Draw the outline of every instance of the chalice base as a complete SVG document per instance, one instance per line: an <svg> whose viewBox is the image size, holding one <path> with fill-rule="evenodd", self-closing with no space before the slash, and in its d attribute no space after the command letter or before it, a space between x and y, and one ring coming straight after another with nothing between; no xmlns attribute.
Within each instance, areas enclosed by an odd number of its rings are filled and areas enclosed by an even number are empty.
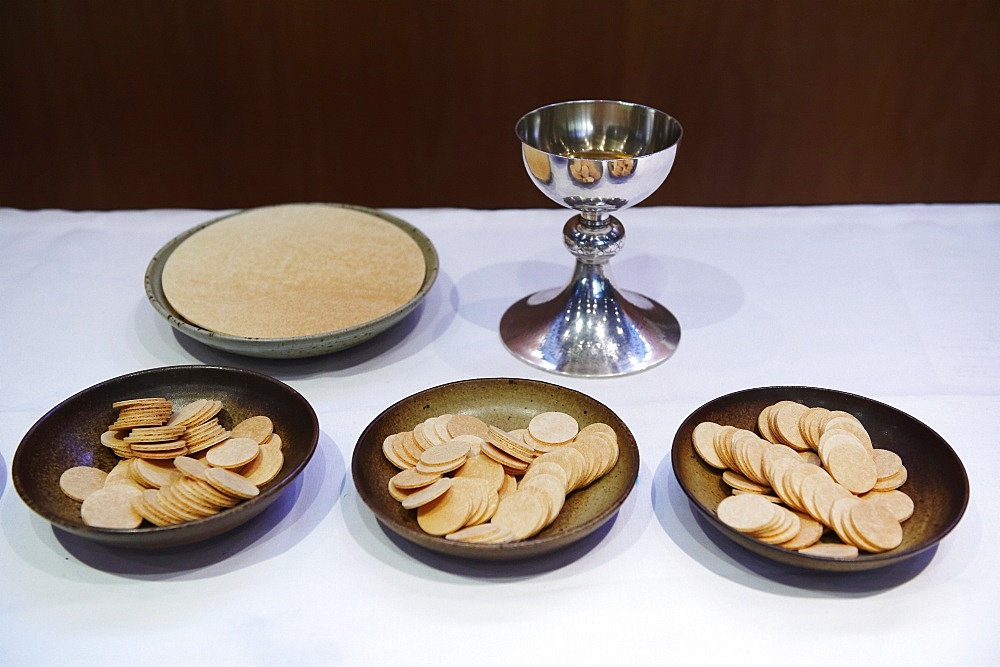
<svg viewBox="0 0 1000 667"><path fill-rule="evenodd" d="M634 292L616 290L604 272L604 265L578 262L575 274L568 286L535 293L513 304L501 318L500 335L505 345L514 355L531 365L553 373L589 377L609 377L636 373L650 368L668 359L677 348L680 338L680 326L673 314L659 303Z"/></svg>

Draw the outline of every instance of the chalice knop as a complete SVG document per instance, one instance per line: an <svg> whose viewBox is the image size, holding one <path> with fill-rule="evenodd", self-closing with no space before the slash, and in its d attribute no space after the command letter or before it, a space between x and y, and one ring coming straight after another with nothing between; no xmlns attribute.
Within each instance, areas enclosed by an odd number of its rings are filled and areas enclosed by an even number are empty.
<svg viewBox="0 0 1000 667"><path fill-rule="evenodd" d="M671 357L680 340L680 327L675 317L663 306L640 294L617 289L612 283L608 262L623 247L624 226L611 214L638 204L662 184L672 167L682 132L681 125L668 114L650 107L625 102L594 100L558 103L534 110L517 121L516 133L521 142L524 165L536 186L556 203L579 212L568 221L563 230L565 246L576 259L574 272L568 285L531 294L510 307L501 318L500 332L503 342L514 355L532 365L551 372L579 376L617 376L643 371Z"/></svg>

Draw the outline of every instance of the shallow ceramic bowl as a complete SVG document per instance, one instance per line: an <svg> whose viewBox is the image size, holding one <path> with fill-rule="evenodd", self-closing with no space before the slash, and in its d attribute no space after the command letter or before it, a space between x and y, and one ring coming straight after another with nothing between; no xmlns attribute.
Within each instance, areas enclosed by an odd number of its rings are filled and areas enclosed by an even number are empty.
<svg viewBox="0 0 1000 667"><path fill-rule="evenodd" d="M104 381L66 399L39 419L24 436L15 453L11 470L15 488L28 507L58 528L79 536L115 546L139 548L157 548L183 545L213 537L239 526L264 511L302 471L315 451L319 435L318 421L314 410L299 393L277 380L251 371L213 366L174 366L141 371ZM261 414L270 416L283 443L284 465L278 476L262 488L260 495L210 517L173 526L159 527L148 526L127 530L93 528L84 524L80 516L80 504L64 495L59 486L59 478L63 471L74 466L85 465L110 470L120 459L99 442L99 437L115 419L117 412L111 407L114 401L157 395L182 404L198 398L220 399L224 406L218 420L227 428L250 416Z"/></svg>
<svg viewBox="0 0 1000 667"><path fill-rule="evenodd" d="M632 433L620 418L606 406L591 397L567 388L539 381L505 378L489 378L455 382L424 390L398 402L376 417L360 436L352 460L353 480L360 496L383 526L407 540L439 553L473 559L502 561L528 558L560 550L588 536L614 517L634 486L639 471L639 452ZM505 431L525 427L533 415L547 411L563 411L575 417L581 426L601 421L613 427L619 437L620 457L610 472L589 486L571 493L557 519L537 535L524 541L502 544L474 544L454 542L422 532L417 523L415 510L406 510L387 493L388 480L398 471L382 454L382 443L389 434L410 430L429 417L447 413L473 415Z"/></svg>
<svg viewBox="0 0 1000 667"><path fill-rule="evenodd" d="M163 246L150 261L145 274L145 289L148 299L156 311L176 330L208 346L241 355L262 358L302 358L332 353L358 345L391 328L414 310L426 296L436 280L439 270L439 259L434 245L419 229L396 217L375 209L339 204L324 204L328 206L352 209L373 215L398 227L413 239L421 250L425 265L425 277L417 293L406 303L381 317L347 328L306 336L275 338L256 338L224 334L193 324L172 307L163 290L162 275L167 261L173 251L188 238L208 226L230 217L226 216L203 223L182 233Z"/></svg>
<svg viewBox="0 0 1000 667"><path fill-rule="evenodd" d="M968 504L969 486L966 472L956 453L938 434L916 419L888 405L860 396L827 389L789 386L748 389L717 398L698 408L679 427L672 446L672 463L675 476L694 507L713 526L735 542L764 557L790 565L815 570L844 572L868 570L898 563L932 548L958 524ZM864 552L856 559L833 559L802 554L758 541L730 528L718 520L715 511L722 499L731 493L729 487L723 483L720 472L705 464L694 451L691 436L696 424L705 421L727 424L757 432L757 418L763 408L782 400L791 400L813 407L844 410L857 416L871 436L875 447L891 450L900 455L908 472L908 479L901 489L914 500L915 514L903 524L903 543L894 550L876 554Z"/></svg>

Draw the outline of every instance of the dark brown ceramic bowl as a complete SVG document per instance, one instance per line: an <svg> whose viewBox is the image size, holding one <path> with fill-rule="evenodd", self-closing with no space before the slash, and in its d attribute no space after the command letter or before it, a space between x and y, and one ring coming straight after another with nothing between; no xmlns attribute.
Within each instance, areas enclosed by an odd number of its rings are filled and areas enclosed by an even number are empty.
<svg viewBox="0 0 1000 667"><path fill-rule="evenodd" d="M781 563L814 570L843 572L869 570L901 562L933 547L958 524L968 504L969 486L966 472L956 453L938 434L916 419L888 405L860 396L827 389L789 386L752 389L736 392L710 401L691 414L678 429L672 447L672 463L675 476L696 510L726 536L755 553ZM697 424L706 420L756 431L756 420L762 409L781 400L793 400L812 407L844 410L857 416L869 432L876 447L891 450L900 455L908 472L908 480L901 489L914 500L915 512L903 525L903 543L894 550L877 554L862 552L857 559L832 559L802 554L758 541L730 528L716 518L716 507L731 491L722 481L720 472L704 464L694 450L691 435Z"/></svg>
<svg viewBox="0 0 1000 667"><path fill-rule="evenodd" d="M455 382L428 389L401 400L384 411L363 432L355 448L352 465L354 483L360 496L383 526L407 540L439 553L472 559L505 561L533 557L559 550L589 535L614 517L634 486L639 471L639 452L632 433L617 415L600 402L580 392L540 381L505 378L491 378ZM589 486L571 493L557 519L536 536L523 541L503 544L474 544L454 542L423 532L416 523L416 511L405 509L387 493L388 480L398 471L382 454L382 442L390 434L409 430L429 417L444 414L470 414L505 430L525 427L533 415L547 411L562 411L571 415L583 426L597 421L611 425L619 436L620 455L614 469Z"/></svg>
<svg viewBox="0 0 1000 667"><path fill-rule="evenodd" d="M139 548L161 548L188 544L221 534L238 526L258 515L269 506L304 468L315 451L319 435L318 418L309 403L296 391L278 380L255 372L231 368L192 365L150 369L110 379L75 394L52 409L34 424L19 444L12 463L12 477L15 488L28 507L58 528L79 536L115 546ZM93 528L84 524L80 516L80 504L64 495L59 486L59 478L63 471L73 466L86 465L109 470L119 461L114 453L99 442L99 437L115 419L114 401L148 396L164 397L181 404L201 397L221 400L224 406L218 420L227 428L250 416L261 414L270 416L283 443L284 465L278 476L261 489L260 495L210 517L173 526L124 530Z"/></svg>

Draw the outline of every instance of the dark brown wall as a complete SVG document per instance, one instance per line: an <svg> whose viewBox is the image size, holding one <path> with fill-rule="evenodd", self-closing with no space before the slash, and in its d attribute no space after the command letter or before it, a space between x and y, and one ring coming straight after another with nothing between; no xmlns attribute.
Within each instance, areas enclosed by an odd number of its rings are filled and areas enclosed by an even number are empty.
<svg viewBox="0 0 1000 667"><path fill-rule="evenodd" d="M0 205L34 208L235 207L290 201L334 201L376 206L550 207L525 176L512 126L520 115L544 103L577 98L619 98L657 106L677 117L686 129L673 174L649 203L699 205L1000 200L1000 2L928 0L676 0L347 1L179 0L0 0Z"/></svg>

